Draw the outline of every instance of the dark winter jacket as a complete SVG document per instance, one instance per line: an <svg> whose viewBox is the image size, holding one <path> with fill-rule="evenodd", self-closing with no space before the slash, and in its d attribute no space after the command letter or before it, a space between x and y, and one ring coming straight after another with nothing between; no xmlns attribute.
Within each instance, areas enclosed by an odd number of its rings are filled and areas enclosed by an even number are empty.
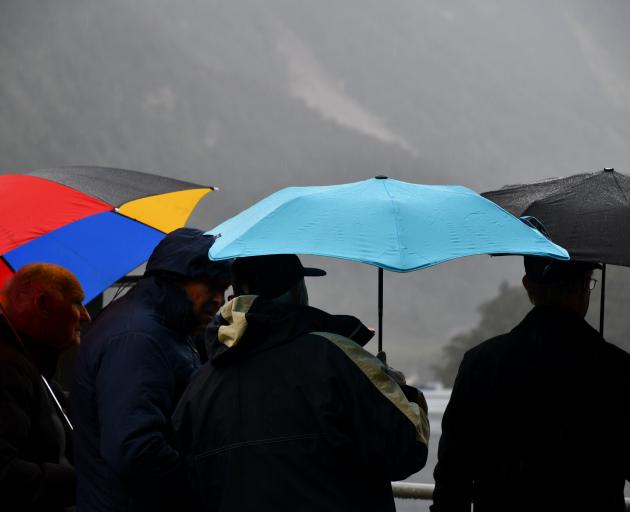
<svg viewBox="0 0 630 512"><path fill-rule="evenodd" d="M179 454L171 445L169 419L181 394L200 363L195 349L188 335L192 304L181 287L169 281L154 277L143 279L126 295L107 308L96 320L88 331L76 359L71 397L75 429L75 454L78 483L77 505L81 512L98 511L121 511L168 510L168 503L181 487Z"/></svg>
<svg viewBox="0 0 630 512"><path fill-rule="evenodd" d="M226 304L209 331L207 346L210 360L197 374L182 398L173 419L177 440L189 463L196 509L217 512L278 511L394 511L390 481L404 478L423 467L427 458L428 424L426 411L406 399L401 389L384 373L382 363L349 337L366 342L365 329L355 318L332 316L309 306L280 305L255 296L241 296Z"/></svg>
<svg viewBox="0 0 630 512"><path fill-rule="evenodd" d="M0 510L7 512L61 511L64 505L73 505L75 498L75 474L67 456L68 441L65 428L43 384L40 371L47 373L46 377L52 377L57 359L56 355L43 358L41 368L23 353L4 316L0 316Z"/></svg>
<svg viewBox="0 0 630 512"><path fill-rule="evenodd" d="M80 512L101 511L145 511L176 510L184 484L180 456L171 443L170 417L180 396L192 375L201 363L190 334L197 325L192 303L178 281L181 276L192 278L213 278L229 276L229 262L209 262L207 254L213 239L192 228L181 228L171 233L157 246L148 262L144 278L126 295L105 309L88 330L75 362L72 402L75 419L76 462L78 482L77 504Z"/></svg>
<svg viewBox="0 0 630 512"><path fill-rule="evenodd" d="M467 353L461 365L449 404L445 412L435 477L436 485L432 510L436 512L469 511L471 500L477 512L498 511L624 511L624 483L630 476L630 354L604 341L596 331L572 311L554 308L534 308L518 326L509 333L484 342Z"/></svg>

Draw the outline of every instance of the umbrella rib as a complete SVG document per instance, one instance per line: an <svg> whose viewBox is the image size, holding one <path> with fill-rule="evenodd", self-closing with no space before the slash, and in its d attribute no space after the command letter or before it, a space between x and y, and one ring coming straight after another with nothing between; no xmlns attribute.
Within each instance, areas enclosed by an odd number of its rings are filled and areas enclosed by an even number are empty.
<svg viewBox="0 0 630 512"><path fill-rule="evenodd" d="M102 212L86 217L75 222L81 221L94 216L109 213L116 215L159 233L164 234L164 232L154 227L132 218L114 211L107 212ZM92 269L94 275L102 275L94 265L92 261L83 257L83 256L71 247L66 247L67 251L73 253L76 258L84 263L86 267ZM0 257L14 273L16 271L3 256ZM52 233L58 230L54 230L48 233ZM69 223L62 228L70 225Z"/></svg>
<svg viewBox="0 0 630 512"><path fill-rule="evenodd" d="M79 189L61 182L56 181L52 179L30 174L25 174L25 176L31 176L38 179L47 181L47 182L55 184L57 186L65 188L84 195L85 196L101 202L113 208L117 207L104 199L96 195L90 194L92 193L87 193Z"/></svg>
<svg viewBox="0 0 630 512"><path fill-rule="evenodd" d="M7 259L6 259L3 254L1 257L0 255L0 259L12 272L16 272L15 268L11 265Z"/></svg>
<svg viewBox="0 0 630 512"><path fill-rule="evenodd" d="M544 196L530 203L526 209L522 213L522 215L532 214L538 204L543 205L551 200L551 199L564 197L568 190L572 192L577 188L583 186L587 182L595 179L600 176L601 172L593 172L591 173L584 173L576 176L583 178L571 184L564 189ZM579 224L573 224L568 226L564 239L565 237L564 243L572 245L571 241L578 238L579 230ZM583 202L578 205L579 210L574 213L576 218L580 218L581 214L586 206L584 202ZM571 258L574 258L573 254L571 254Z"/></svg>
<svg viewBox="0 0 630 512"><path fill-rule="evenodd" d="M613 174L613 178L615 186L617 187L622 195L627 202L628 198L625 193L623 189L620 185L617 178L614 174L614 171L605 171L595 172L585 180L583 181L588 181L594 179L603 173L609 173ZM577 229L577 225L576 227L573 229Z"/></svg>
<svg viewBox="0 0 630 512"><path fill-rule="evenodd" d="M265 214L267 216L278 211L279 209L295 202L301 199L301 196L296 196L285 202L277 204L275 207L269 209ZM244 236L254 229L257 226L254 224L249 224L246 228L239 232L238 236L234 236L234 239L238 239ZM222 234L214 228L210 230L207 232L215 236ZM309 196L325 192L323 191L312 191ZM232 219L228 219L217 226L218 227L225 223L229 222Z"/></svg>
<svg viewBox="0 0 630 512"><path fill-rule="evenodd" d="M401 241L400 235L399 216L399 211L398 206L387 187L386 179L382 181L384 181L383 186L389 198L394 211L395 212L394 219L395 236L399 247L403 247L403 249L407 248L402 246ZM400 260L403 260L399 253ZM399 262L402 263L402 261Z"/></svg>
<svg viewBox="0 0 630 512"><path fill-rule="evenodd" d="M193 186L189 188L177 190L144 195L135 199L128 200L115 207L120 208L129 203L149 198L156 197L163 195L171 194L179 192L194 190L202 190L207 189L211 192L219 191L219 187L207 186Z"/></svg>
<svg viewBox="0 0 630 512"><path fill-rule="evenodd" d="M615 184L624 198L624 199L627 203L629 200L622 186L620 185L619 180L614 170L612 173ZM609 171L605 171L603 172L607 172Z"/></svg>
<svg viewBox="0 0 630 512"><path fill-rule="evenodd" d="M176 189L178 190L146 194L142 193L140 197L124 202L119 205L113 204L98 195L85 192L79 188L67 184L48 177L39 176L36 170L25 174L31 176L42 179L84 194L87 196L95 198L114 207L119 207L131 201L138 199L153 197L176 191L184 190L203 189L209 189L216 192L219 188L209 185L203 185L182 180L175 179L160 175L154 175L158 178L168 180L183 186L186 185L186 188ZM116 180L108 179L106 174L99 174L98 179L106 183L113 185L120 185ZM139 171L133 171L125 169L111 168L116 171L123 171L145 176L153 176L152 174ZM102 168L91 166L71 166L71 168L75 167L89 169L100 169ZM81 176L87 177L85 174Z"/></svg>
<svg viewBox="0 0 630 512"><path fill-rule="evenodd" d="M136 223L151 229L160 233L166 234L168 234L163 231L157 228L146 223L136 219L128 216L119 212L117 208L110 213L113 213Z"/></svg>

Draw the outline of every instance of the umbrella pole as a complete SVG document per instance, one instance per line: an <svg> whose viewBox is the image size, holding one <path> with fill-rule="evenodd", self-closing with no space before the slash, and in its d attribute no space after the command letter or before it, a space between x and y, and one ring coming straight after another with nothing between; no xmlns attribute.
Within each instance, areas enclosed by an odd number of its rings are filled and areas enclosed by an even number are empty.
<svg viewBox="0 0 630 512"><path fill-rule="evenodd" d="M383 269L379 267L378 270L378 321L379 325L378 336L378 353L382 352L382 331L383 309Z"/></svg>
<svg viewBox="0 0 630 512"><path fill-rule="evenodd" d="M602 264L601 281L601 288L600 311L600 334L603 338L604 332L604 319L605 297L605 291L606 269L606 263Z"/></svg>

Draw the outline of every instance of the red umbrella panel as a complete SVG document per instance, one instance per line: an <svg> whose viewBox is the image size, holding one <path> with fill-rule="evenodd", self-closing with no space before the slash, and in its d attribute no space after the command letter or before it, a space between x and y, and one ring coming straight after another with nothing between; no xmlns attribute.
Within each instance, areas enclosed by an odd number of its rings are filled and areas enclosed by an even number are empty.
<svg viewBox="0 0 630 512"><path fill-rule="evenodd" d="M25 264L33 262L48 262L63 265L75 273L83 285L87 303L121 277L144 262L165 234L184 225L197 203L214 188L134 171L94 167L74 167L44 170L26 174L0 175L0 283ZM89 190L89 194L77 187Z"/></svg>

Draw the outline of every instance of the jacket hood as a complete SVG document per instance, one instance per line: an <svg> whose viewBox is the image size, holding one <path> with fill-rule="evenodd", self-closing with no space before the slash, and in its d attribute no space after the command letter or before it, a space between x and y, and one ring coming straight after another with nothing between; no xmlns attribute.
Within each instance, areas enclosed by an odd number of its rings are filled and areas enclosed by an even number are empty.
<svg viewBox="0 0 630 512"><path fill-rule="evenodd" d="M205 235L202 231L192 228L179 228L169 234L156 246L147 263L145 275L153 275L163 273L169 273L191 278L205 278L210 279L229 278L232 260L214 261L209 260L208 251L216 239L213 235Z"/></svg>
<svg viewBox="0 0 630 512"><path fill-rule="evenodd" d="M361 323L356 317L345 315L332 315L311 306L277 303L256 295L244 295L235 298L225 304L208 328L206 336L206 347L210 361L219 366L290 341L304 334L312 332L329 332L349 338L363 346L373 337L374 332Z"/></svg>

